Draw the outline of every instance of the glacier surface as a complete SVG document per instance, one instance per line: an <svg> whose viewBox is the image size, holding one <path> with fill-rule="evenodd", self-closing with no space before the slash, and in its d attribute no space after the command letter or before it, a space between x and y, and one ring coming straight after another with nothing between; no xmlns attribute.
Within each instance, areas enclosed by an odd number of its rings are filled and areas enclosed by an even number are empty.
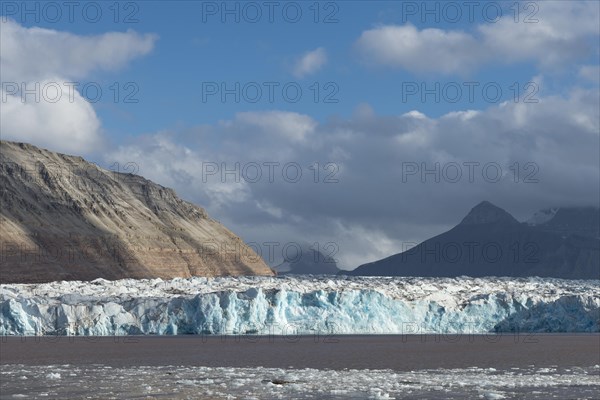
<svg viewBox="0 0 600 400"><path fill-rule="evenodd" d="M567 280L544 278L430 278L287 276L283 277L239 277L135 280L129 279L110 281L99 279L90 282L66 281L38 284L0 284L0 335L65 335L212 334L395 334L521 332L600 332L600 280Z"/></svg>

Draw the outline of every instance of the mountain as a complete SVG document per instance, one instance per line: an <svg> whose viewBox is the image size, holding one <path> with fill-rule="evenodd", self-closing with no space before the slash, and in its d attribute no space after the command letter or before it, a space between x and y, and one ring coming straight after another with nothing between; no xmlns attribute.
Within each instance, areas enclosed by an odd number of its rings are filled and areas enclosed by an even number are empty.
<svg viewBox="0 0 600 400"><path fill-rule="evenodd" d="M284 262L275 268L278 274L283 275L333 275L337 275L340 271L337 266L335 259L307 245L299 246L297 251L289 251L285 258Z"/></svg>
<svg viewBox="0 0 600 400"><path fill-rule="evenodd" d="M463 219L460 224L463 225L468 225L479 226L487 224L504 225L514 225L519 223L514 217L504 210L487 201L483 201L474 207Z"/></svg>
<svg viewBox="0 0 600 400"><path fill-rule="evenodd" d="M80 280L134 278L162 278L233 275L274 275L272 271L257 254L238 237L218 222L210 218L204 209L179 198L173 190L154 183L138 175L115 172L102 169L80 157L65 155L38 148L29 144L1 141L0 146L0 226L2 233L0 240L0 283L44 282L62 280Z"/></svg>
<svg viewBox="0 0 600 400"><path fill-rule="evenodd" d="M540 225L552 219L556 214L559 208L550 208L548 209L544 209L537 212L526 221L527 225L534 226Z"/></svg>
<svg viewBox="0 0 600 400"><path fill-rule="evenodd" d="M526 223L520 223L507 212L485 200L473 208L457 226L406 251L375 262L362 265L344 275L392 276L455 277L464 275L476 277L489 276L503 276L518 277L533 276L575 279L600 279L600 254L599 215L598 208L561 208L539 212Z"/></svg>
<svg viewBox="0 0 600 400"><path fill-rule="evenodd" d="M551 213L553 217L540 221L536 221L532 218L526 222L530 225L535 226L543 230L563 235L582 235L600 238L600 208L590 207L572 207L570 208L555 208L538 212L536 215L543 213Z"/></svg>

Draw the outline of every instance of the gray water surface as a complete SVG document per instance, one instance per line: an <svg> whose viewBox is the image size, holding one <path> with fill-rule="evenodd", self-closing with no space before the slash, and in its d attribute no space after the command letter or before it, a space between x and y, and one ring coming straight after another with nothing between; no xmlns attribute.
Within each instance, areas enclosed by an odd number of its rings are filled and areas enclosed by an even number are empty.
<svg viewBox="0 0 600 400"><path fill-rule="evenodd" d="M1 367L0 398L90 398L94 399L157 398L181 399L289 399L487 398L491 399L512 398L542 399L551 398L596 398L600 390L600 335L596 334L505 334L501 335L327 336L302 336L298 337L264 336L212 337L190 336L85 338L81 337L4 337L0 343Z"/></svg>

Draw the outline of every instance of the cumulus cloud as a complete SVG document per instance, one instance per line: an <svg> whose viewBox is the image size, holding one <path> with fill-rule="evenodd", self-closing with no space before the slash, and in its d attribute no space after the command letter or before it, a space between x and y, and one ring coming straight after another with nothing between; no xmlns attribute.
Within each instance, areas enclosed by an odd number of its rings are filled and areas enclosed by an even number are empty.
<svg viewBox="0 0 600 400"><path fill-rule="evenodd" d="M326 51L322 46L316 49L305 53L297 60L295 65L293 69L293 75L297 78L302 78L306 76L314 73L326 65L327 61L327 55Z"/></svg>
<svg viewBox="0 0 600 400"><path fill-rule="evenodd" d="M96 150L103 141L100 121L92 105L81 95L73 84L78 79L86 78L98 71L104 70L111 71L121 68L135 58L146 54L151 51L156 40L154 35L142 35L133 31L108 33L97 35L84 36L48 29L23 27L13 20L3 18L0 22L0 46L2 50L0 65L2 72L2 106L0 113L2 136L6 139L30 142L56 150L81 154Z"/></svg>
<svg viewBox="0 0 600 400"><path fill-rule="evenodd" d="M402 115L381 116L374 111L319 123L302 114L272 111L268 113L245 113L198 130L202 137L197 143L189 139L191 134L159 133L144 141L122 146L118 155L110 155L106 162L141 159L140 173L182 192L187 199L206 206L210 213L248 241L260 243L317 242L323 246L332 241L338 246L337 259L342 267L349 268L402 250L455 225L476 203L488 199L523 220L539 208L558 206L597 205L599 189L600 106L597 91L575 88L568 95L540 97L539 103L503 103L484 110L463 110L432 118L416 110ZM303 169L299 181L286 180L282 172L285 163L295 163ZM262 177L257 180L255 170L248 170L250 181L244 178L244 166L261 165ZM218 173L202 178L207 161L217 165ZM300 144L294 135L281 135L288 126L291 132L306 132ZM278 162L271 180L265 162ZM459 166L461 175L457 181L455 166ZM225 168L239 173L222 174Z"/></svg>
<svg viewBox="0 0 600 400"><path fill-rule="evenodd" d="M134 165L137 173L160 184L177 189L179 195L188 200L192 200L201 205L210 205L214 211L218 212L222 207L252 201L248 184L238 176L226 175L226 179L221 179L221 165L226 160L225 156L220 156L204 146L195 148L181 144L179 140L171 134L166 132L157 133L136 137L134 142L127 144L120 145L105 155L107 162L117 162L121 165ZM228 163L222 165L234 171L233 160L227 159Z"/></svg>
<svg viewBox="0 0 600 400"><path fill-rule="evenodd" d="M24 103L20 95L7 94L4 90L0 90L2 98L2 108L0 112L1 127L3 138L29 142L47 148L52 148L77 154L88 152L103 144L100 128L100 122L92 106L76 90L72 90L72 96L61 88L57 95L50 94L50 89L46 89L46 94L57 101L49 101L42 99L36 102L33 97ZM56 88L56 80L39 82L39 90L43 93L45 88Z"/></svg>
<svg viewBox="0 0 600 400"><path fill-rule="evenodd" d="M364 55L369 60L376 63L398 67L413 71L423 71L427 72L438 71L445 73L455 73L471 69L480 63L479 55L472 50L478 46L477 40L470 35L463 32L446 31L434 28L419 30L410 23L402 26L388 25L365 31L358 40L357 45Z"/></svg>
<svg viewBox="0 0 600 400"><path fill-rule="evenodd" d="M513 15L504 15L498 22L479 25L471 32L433 28L419 29L409 23L404 25L385 25L364 31L356 42L356 47L369 62L400 68L414 72L432 72L446 74L462 74L471 72L488 63L504 63L533 62L544 68L551 68L571 63L575 60L593 55L598 48L594 41L600 33L598 24L599 6L597 2L544 2L540 7L537 22L529 23L523 21L515 22Z"/></svg>
<svg viewBox="0 0 600 400"><path fill-rule="evenodd" d="M244 112L236 114L235 123L245 124L251 127L259 128L261 132L265 133L274 137L282 137L288 139L293 142L304 142L314 131L318 123L309 116L293 112L273 111L267 111L265 112Z"/></svg>
<svg viewBox="0 0 600 400"><path fill-rule="evenodd" d="M79 79L87 77L94 72L102 70L113 71L123 67L134 59L147 54L152 50L157 39L156 35L148 34L140 34L130 30L126 32L110 32L98 35L85 36L49 29L35 27L27 28L12 20L3 18L0 24L0 42L2 50L2 56L0 64L2 68L4 81L34 81L59 76L71 79Z"/></svg>

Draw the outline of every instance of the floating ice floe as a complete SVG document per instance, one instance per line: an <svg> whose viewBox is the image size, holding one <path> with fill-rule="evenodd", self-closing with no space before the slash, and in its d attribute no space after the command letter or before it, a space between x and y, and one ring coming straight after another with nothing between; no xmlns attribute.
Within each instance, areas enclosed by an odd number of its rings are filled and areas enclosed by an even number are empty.
<svg viewBox="0 0 600 400"><path fill-rule="evenodd" d="M541 400L573 398L596 398L600 385L599 377L600 366L587 367L561 368L549 374L540 372L536 367L514 368L510 370L495 370L475 367L456 369L433 369L413 371L402 371L367 369L359 370L288 369L259 367L247 368L188 366L150 366L106 368L102 365L90 365L72 366L50 365L29 366L2 364L0 370L3 392L5 396L37 398L50 394L50 398L72 398L84 392L89 399L123 398L236 399L297 399L301 400L316 399L342 400L432 398L455 399L491 399L521 398ZM52 378L51 374L61 374L63 378L59 380ZM29 376L29 381L20 380L24 376ZM30 384L36 378L39 385Z"/></svg>

